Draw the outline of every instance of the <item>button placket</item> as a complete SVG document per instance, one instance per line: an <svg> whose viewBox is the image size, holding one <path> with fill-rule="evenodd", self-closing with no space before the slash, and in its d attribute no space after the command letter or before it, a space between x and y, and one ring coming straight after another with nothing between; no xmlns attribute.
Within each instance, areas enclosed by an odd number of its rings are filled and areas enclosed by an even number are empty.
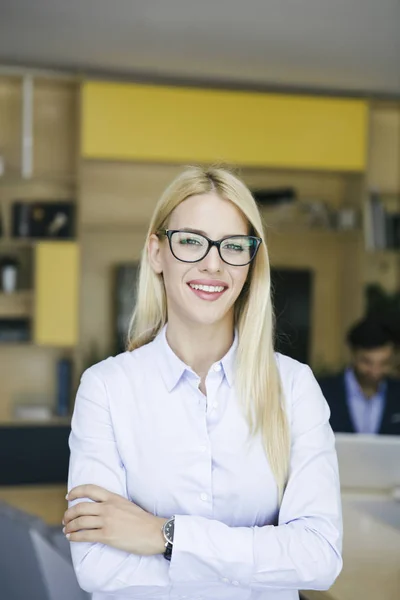
<svg viewBox="0 0 400 600"><path fill-rule="evenodd" d="M207 414L208 419L212 415L214 421L217 415L216 411L219 405L218 398L220 386L221 386L223 377L222 372L218 373L211 373L208 387L208 391ZM219 370L221 371L221 367Z"/></svg>

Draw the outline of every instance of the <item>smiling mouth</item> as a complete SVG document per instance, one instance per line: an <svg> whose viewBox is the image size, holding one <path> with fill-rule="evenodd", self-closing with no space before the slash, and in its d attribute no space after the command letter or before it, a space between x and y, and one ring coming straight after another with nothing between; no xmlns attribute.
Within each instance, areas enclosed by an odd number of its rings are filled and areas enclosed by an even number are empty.
<svg viewBox="0 0 400 600"><path fill-rule="evenodd" d="M228 286L222 285L210 285L195 283L187 283L188 286L195 295L200 299L204 301L215 301L219 299L225 292L228 288Z"/></svg>
<svg viewBox="0 0 400 600"><path fill-rule="evenodd" d="M221 286L203 285L199 284L195 284L189 283L189 287L195 290L199 290L208 293L219 293L223 292L226 288L227 287Z"/></svg>

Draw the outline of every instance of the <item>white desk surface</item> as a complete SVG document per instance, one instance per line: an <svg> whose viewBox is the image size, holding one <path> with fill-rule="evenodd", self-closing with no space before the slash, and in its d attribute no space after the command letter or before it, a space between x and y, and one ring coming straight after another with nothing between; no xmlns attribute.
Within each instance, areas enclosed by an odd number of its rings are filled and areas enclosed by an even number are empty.
<svg viewBox="0 0 400 600"><path fill-rule="evenodd" d="M393 508L394 500L379 496L344 493L342 496L344 527L343 558L344 564L342 572L333 586L328 592L304 592L304 596L309 600L400 600L400 526L396 528L371 515L367 506L364 510L362 505L372 502L375 498L379 503L386 502ZM398 504L400 512L400 501Z"/></svg>

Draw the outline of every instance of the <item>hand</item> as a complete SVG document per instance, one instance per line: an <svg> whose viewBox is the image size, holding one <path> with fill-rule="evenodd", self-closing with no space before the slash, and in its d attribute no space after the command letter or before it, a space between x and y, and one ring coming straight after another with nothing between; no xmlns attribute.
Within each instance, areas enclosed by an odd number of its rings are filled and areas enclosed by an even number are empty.
<svg viewBox="0 0 400 600"><path fill-rule="evenodd" d="M64 515L64 532L70 542L78 542L101 543L136 555L149 555L162 554L166 548L162 528L167 519L154 516L120 495L112 493L101 487L92 484L79 486L71 490L67 496L68 502L81 498L88 498L95 502L81 502L68 509Z"/></svg>

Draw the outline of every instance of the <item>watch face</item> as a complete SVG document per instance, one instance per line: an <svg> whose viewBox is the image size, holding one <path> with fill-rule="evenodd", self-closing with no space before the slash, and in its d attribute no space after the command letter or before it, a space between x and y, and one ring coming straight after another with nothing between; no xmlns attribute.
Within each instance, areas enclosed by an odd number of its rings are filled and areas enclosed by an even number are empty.
<svg viewBox="0 0 400 600"><path fill-rule="evenodd" d="M174 519L171 519L165 523L164 528L164 533L166 538L169 543L173 544L174 534Z"/></svg>

